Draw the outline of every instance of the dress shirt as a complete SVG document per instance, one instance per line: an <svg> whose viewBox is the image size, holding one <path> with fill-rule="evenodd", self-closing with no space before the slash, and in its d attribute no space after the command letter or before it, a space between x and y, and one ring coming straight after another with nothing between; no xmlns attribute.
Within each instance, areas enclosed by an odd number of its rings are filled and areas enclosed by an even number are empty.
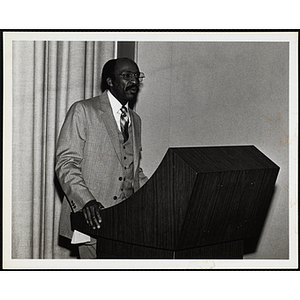
<svg viewBox="0 0 300 300"><path fill-rule="evenodd" d="M115 119L118 127L121 132L120 119L121 113L121 109L123 105L115 98L109 90L108 89L108 93L107 93L109 100L113 113ZM128 123L129 127L131 123L129 111L128 114L127 114L129 118L129 125ZM128 102L125 106L127 109L128 112Z"/></svg>

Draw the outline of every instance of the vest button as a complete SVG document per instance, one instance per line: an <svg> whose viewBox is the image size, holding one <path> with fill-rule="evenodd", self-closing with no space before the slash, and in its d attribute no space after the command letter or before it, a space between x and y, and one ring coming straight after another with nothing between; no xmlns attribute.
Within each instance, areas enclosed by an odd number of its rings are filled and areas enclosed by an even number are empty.
<svg viewBox="0 0 300 300"><path fill-rule="evenodd" d="M119 177L119 181L122 181L124 179L121 177Z"/></svg>
<svg viewBox="0 0 300 300"><path fill-rule="evenodd" d="M126 157L124 157L124 160L126 160Z"/></svg>
<svg viewBox="0 0 300 300"><path fill-rule="evenodd" d="M113 200L117 200L117 196L115 196L114 195Z"/></svg>

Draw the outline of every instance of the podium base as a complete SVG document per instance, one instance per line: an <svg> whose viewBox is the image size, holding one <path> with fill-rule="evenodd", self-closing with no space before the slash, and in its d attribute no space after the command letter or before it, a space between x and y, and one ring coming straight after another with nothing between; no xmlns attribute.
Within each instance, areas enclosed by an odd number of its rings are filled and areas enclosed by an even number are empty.
<svg viewBox="0 0 300 300"><path fill-rule="evenodd" d="M243 259L243 240L234 241L201 247L190 249L173 251L165 249L160 249L130 244L103 238L99 238L97 245L97 258L100 259Z"/></svg>

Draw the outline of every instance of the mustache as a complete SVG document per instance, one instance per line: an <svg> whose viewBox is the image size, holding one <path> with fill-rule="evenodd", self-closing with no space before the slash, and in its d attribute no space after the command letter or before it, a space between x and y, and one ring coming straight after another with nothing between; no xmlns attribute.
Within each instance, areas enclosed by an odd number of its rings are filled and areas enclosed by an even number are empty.
<svg viewBox="0 0 300 300"><path fill-rule="evenodd" d="M139 90L139 86L136 84L130 84L124 89L127 91L133 88L137 88L137 90Z"/></svg>

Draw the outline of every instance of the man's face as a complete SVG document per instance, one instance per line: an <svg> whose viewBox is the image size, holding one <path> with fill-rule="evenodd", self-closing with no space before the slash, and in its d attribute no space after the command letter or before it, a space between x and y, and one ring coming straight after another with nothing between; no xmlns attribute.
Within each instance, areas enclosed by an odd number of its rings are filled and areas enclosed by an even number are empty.
<svg viewBox="0 0 300 300"><path fill-rule="evenodd" d="M133 78L129 80L124 79L122 75L125 72L129 72L136 73L140 71L137 66L132 60L122 59L117 61L115 68L115 79L108 78L108 84L110 88L111 93L124 105L129 101L136 100L139 90L139 80L133 76Z"/></svg>

